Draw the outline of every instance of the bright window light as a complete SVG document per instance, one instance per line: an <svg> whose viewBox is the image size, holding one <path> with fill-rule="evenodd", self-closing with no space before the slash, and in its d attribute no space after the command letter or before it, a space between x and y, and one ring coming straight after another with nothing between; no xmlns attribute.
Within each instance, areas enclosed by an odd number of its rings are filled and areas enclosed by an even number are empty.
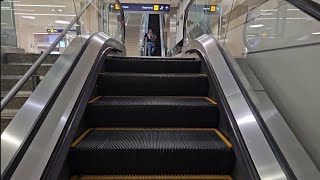
<svg viewBox="0 0 320 180"><path fill-rule="evenodd" d="M252 25L248 27L254 28L257 28L265 26L262 24L255 24L257 25Z"/></svg>

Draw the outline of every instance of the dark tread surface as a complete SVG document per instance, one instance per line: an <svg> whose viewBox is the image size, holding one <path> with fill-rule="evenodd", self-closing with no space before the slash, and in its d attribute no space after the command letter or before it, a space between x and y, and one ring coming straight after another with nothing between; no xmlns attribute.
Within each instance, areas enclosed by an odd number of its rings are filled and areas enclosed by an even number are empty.
<svg viewBox="0 0 320 180"><path fill-rule="evenodd" d="M98 82L98 87L99 95L108 96L112 95L113 96L207 96L208 92L208 83L207 76L202 74L159 74L137 73L104 73L99 75Z"/></svg>
<svg viewBox="0 0 320 180"><path fill-rule="evenodd" d="M128 59L124 58L111 58L106 60L106 70L109 72L122 72L145 73L199 73L201 70L201 61L193 59L185 59L181 60L173 59L158 59L136 58Z"/></svg>
<svg viewBox="0 0 320 180"><path fill-rule="evenodd" d="M163 97L152 96L148 97L147 96L133 97L129 96L119 97L107 96L109 97L102 97L89 104L87 108L87 115L89 127L218 127L219 116L217 106L204 97L171 97L167 96Z"/></svg>
<svg viewBox="0 0 320 180"><path fill-rule="evenodd" d="M73 168L73 173L98 174L128 174L132 173L139 174L153 173L160 174L197 174L201 173L208 174L227 174L231 172L234 159L234 155L232 150L217 134L214 130L146 130L91 130L78 145L71 149L71 160Z"/></svg>

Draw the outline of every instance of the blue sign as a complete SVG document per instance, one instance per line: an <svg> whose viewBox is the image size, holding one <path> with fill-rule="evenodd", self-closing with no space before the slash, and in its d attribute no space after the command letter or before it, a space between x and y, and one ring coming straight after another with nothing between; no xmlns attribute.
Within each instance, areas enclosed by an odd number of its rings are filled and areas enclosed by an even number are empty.
<svg viewBox="0 0 320 180"><path fill-rule="evenodd" d="M123 10L128 11L150 11L162 13L169 13L170 11L170 5L168 4L137 4L125 3L120 4L122 5ZM110 4L110 9L113 10L119 10L119 5L117 4Z"/></svg>

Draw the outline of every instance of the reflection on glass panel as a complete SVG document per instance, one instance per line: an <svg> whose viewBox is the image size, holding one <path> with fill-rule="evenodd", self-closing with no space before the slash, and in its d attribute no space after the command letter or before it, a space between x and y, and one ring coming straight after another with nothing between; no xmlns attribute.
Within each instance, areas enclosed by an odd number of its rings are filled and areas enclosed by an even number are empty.
<svg viewBox="0 0 320 180"><path fill-rule="evenodd" d="M9 46L16 47L17 45L15 29L15 22L13 10L13 6L12 2L5 1L1 1L1 45L5 46Z"/></svg>
<svg viewBox="0 0 320 180"><path fill-rule="evenodd" d="M284 119L305 149L317 167L320 167L319 143L314 143L314 137L320 137L320 132L316 127L320 126L319 115L319 105L320 75L319 71L320 63L319 59L320 53L320 22L286 1L278 0L270 0L244 14L245 18L241 18L242 23L233 23L239 20L238 17L229 23L234 24L228 30L226 35L224 47L230 51L231 55L235 58L246 78L241 80L244 85L247 79L251 86L246 89L251 98L256 100L256 107L262 114L269 113L268 117L263 117L266 121L270 119L279 120L279 117ZM273 115L269 110L262 106L263 102L257 98L262 91L267 94L277 109ZM251 87L258 87L257 84L263 89L251 89Z"/></svg>
<svg viewBox="0 0 320 180"><path fill-rule="evenodd" d="M27 0L12 1L6 0L8 1L1 1L1 45L21 48L27 53L39 53L44 52L61 33L89 2L91 3L79 19L68 32L66 36L63 39L63 43L58 44L52 53L59 54L63 51L78 34L92 34L101 30L112 37L122 37L116 34L122 32L118 29L121 27L120 20L120 14L119 9L106 9L103 7L110 7L110 5L115 4L115 0L74 0L70 1L60 0L51 1L47 0L35 0L31 1ZM110 26L108 23L110 19Z"/></svg>
<svg viewBox="0 0 320 180"><path fill-rule="evenodd" d="M259 13L260 15L245 24L244 30L245 40L247 44L247 48L249 52L253 51L257 51L292 46L315 43L320 42L320 35L318 35L320 30L320 23L313 18L306 14L302 11L294 6L290 4L285 4L275 9L271 9L265 12L263 11L256 12L255 9L252 13Z"/></svg>
<svg viewBox="0 0 320 180"><path fill-rule="evenodd" d="M223 21L222 23L223 17L222 19L223 14L226 14L226 11L231 8L232 3L225 3L222 1L217 1L199 0L195 0L191 6L190 7L187 19L186 26L187 24L186 34L189 40L190 39L194 39L202 35L203 34L211 34L217 38L219 38L223 28Z"/></svg>

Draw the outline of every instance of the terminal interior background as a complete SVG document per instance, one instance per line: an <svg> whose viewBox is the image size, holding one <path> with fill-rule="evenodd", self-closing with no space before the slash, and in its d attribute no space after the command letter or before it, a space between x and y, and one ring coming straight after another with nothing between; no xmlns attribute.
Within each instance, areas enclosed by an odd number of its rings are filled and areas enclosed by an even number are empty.
<svg viewBox="0 0 320 180"><path fill-rule="evenodd" d="M203 34L211 34L224 48L228 49L241 71L246 72L246 78L250 81L258 80L260 84L255 87L248 88L248 93L259 93L259 90L266 92L276 109L266 109L265 116L284 120L318 169L320 169L320 133L319 129L320 125L320 70L320 22L295 6L282 0L195 0L194 5L210 7L215 6L214 10L194 9L188 13L187 30L190 35L189 39L194 39ZM8 1L1 1L1 64L10 63L10 59L6 59L2 53L40 54L46 51L53 42L77 15L88 1L82 0L56 0L52 1L46 0L16 0ZM120 3L153 4L170 4L170 10L166 12L124 11L125 35L125 44L128 56L141 56L143 52L143 38L148 28L145 24L149 14L159 14L162 18L162 29L161 40L162 56L171 56L183 39L185 10L190 1L186 0L164 0L160 1L152 0L121 0ZM52 54L61 55L79 33L83 36L98 32L103 32L120 40L120 36L114 37L119 34L119 12L115 7L115 1L107 0L94 0L77 22L51 53ZM263 109L263 99L255 99L258 109ZM5 120L1 117L1 133L6 125ZM281 133L282 129L275 127L273 133ZM8 78L1 74L1 84ZM1 94L5 94L7 90L1 89ZM320 0L314 0L314 2L320 3ZM0 115L5 116L4 110Z"/></svg>

